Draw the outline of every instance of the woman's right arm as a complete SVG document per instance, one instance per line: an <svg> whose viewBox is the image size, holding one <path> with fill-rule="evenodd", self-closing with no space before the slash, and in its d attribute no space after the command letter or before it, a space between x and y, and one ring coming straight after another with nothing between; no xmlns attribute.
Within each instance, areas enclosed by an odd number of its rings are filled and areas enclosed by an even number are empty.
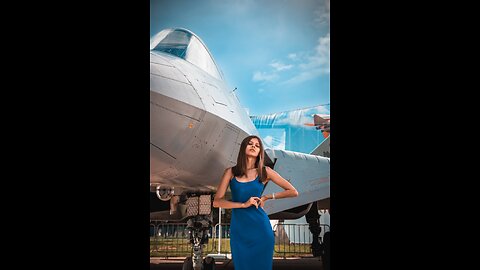
<svg viewBox="0 0 480 270"><path fill-rule="evenodd" d="M221 180L216 192L213 203L213 207L218 208L230 209L235 208L245 208L254 205L258 208L258 204L256 200L261 200L257 197L251 197L248 201L244 203L236 202L229 201L224 199L226 191L229 185L230 180L233 178L233 174L231 168L227 168L224 173Z"/></svg>

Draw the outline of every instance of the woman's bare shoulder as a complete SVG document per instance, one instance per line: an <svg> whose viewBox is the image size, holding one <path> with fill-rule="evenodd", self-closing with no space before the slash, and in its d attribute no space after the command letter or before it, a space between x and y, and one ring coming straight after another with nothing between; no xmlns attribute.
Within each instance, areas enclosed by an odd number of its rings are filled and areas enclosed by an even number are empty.
<svg viewBox="0 0 480 270"><path fill-rule="evenodd" d="M233 167L229 167L225 169L224 173L224 177L229 179L230 182L232 180L234 176L233 171Z"/></svg>
<svg viewBox="0 0 480 270"><path fill-rule="evenodd" d="M225 169L224 174L225 176L229 176L230 179L233 178L233 167L229 167Z"/></svg>
<svg viewBox="0 0 480 270"><path fill-rule="evenodd" d="M272 172L275 172L273 169L268 166L265 166L265 170L269 176Z"/></svg>

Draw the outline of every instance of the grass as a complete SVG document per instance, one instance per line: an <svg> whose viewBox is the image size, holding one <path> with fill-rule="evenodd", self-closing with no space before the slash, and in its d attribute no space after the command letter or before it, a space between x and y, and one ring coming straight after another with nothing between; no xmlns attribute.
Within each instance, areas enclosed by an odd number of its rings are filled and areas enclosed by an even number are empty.
<svg viewBox="0 0 480 270"><path fill-rule="evenodd" d="M153 236L150 240L150 257L183 257L190 256L192 252L190 241L188 239L176 238L160 238L154 239ZM289 257L303 255L311 255L310 244L275 244L273 257ZM218 240L209 239L209 242L204 246L203 255L206 255L210 253L217 253L218 245ZM231 253L230 246L230 239L222 239L220 254L221 253Z"/></svg>

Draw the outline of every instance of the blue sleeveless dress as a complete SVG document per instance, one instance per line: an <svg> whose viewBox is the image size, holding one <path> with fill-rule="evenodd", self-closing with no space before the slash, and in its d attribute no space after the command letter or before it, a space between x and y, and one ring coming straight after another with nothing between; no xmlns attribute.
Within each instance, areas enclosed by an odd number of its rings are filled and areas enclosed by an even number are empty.
<svg viewBox="0 0 480 270"><path fill-rule="evenodd" d="M247 208L236 208L232 209L231 223L230 228L230 243L233 261L235 270L272 270L274 242L274 233L271 226L270 221L265 211L260 207L257 208L253 205ZM244 182L239 182L234 176L230 183L230 187L232 194L232 201L244 203L252 196L260 197L264 187L257 176L254 181Z"/></svg>

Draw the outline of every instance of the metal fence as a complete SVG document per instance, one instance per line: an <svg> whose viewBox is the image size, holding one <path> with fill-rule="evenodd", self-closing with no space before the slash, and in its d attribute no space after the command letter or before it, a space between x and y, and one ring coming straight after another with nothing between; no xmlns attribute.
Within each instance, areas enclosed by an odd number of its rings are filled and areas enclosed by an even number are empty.
<svg viewBox="0 0 480 270"><path fill-rule="evenodd" d="M291 256L299 256L303 255L312 254L311 245L313 241L313 236L309 229L309 224L287 224L280 222L273 226L273 228L275 235L274 256L288 257ZM319 224L322 229L319 238L319 242L322 243L323 236L326 231L330 231L330 228L328 224Z"/></svg>
<svg viewBox="0 0 480 270"><path fill-rule="evenodd" d="M150 225L150 257L184 257L192 255L192 245L190 241L186 223L169 223L152 221ZM313 240L313 235L311 234L307 224L285 224L279 221L273 228L275 234L274 257L284 257L308 255L312 254L311 249L311 244ZM222 223L211 227L209 233L209 241L204 247L202 255L207 256L205 255L215 253L222 254L231 254L230 245L230 224ZM325 232L330 230L329 225L325 224L320 224L322 231L319 237L320 243Z"/></svg>

